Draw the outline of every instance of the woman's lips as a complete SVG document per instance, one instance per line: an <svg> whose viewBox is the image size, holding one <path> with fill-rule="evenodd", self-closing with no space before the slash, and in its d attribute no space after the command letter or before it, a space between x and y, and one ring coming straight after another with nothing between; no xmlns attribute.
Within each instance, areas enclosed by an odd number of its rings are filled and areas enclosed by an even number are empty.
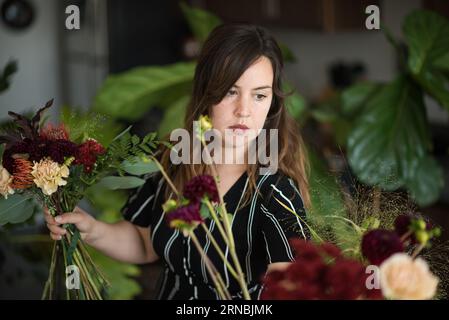
<svg viewBox="0 0 449 320"><path fill-rule="evenodd" d="M245 125L235 125L228 127L233 130L238 130L236 129L243 130L248 130L249 128Z"/></svg>

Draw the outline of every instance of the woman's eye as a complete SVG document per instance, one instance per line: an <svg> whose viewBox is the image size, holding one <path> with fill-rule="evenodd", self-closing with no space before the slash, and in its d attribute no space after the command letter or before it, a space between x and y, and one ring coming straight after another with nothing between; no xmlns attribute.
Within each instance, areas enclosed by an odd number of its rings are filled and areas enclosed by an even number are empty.
<svg viewBox="0 0 449 320"><path fill-rule="evenodd" d="M265 99L267 97L265 95L261 94L256 94L256 99L257 101L261 101Z"/></svg>
<svg viewBox="0 0 449 320"><path fill-rule="evenodd" d="M229 96L231 96L237 94L237 91L235 90L229 90L227 94Z"/></svg>

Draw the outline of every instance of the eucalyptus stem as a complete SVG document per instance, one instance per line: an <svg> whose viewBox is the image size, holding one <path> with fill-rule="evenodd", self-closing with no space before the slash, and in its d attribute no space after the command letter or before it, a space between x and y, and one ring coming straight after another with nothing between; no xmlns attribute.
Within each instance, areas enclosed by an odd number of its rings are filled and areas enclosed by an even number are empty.
<svg viewBox="0 0 449 320"><path fill-rule="evenodd" d="M215 210L208 199L206 199L205 203L209 210L213 219L214 219L219 230L223 238L227 241L229 240L227 235L221 224L221 223L215 212Z"/></svg>
<svg viewBox="0 0 449 320"><path fill-rule="evenodd" d="M171 180L166 173L162 166L157 159L153 156L149 157L153 160L158 167L160 171L163 175L167 182L178 197L178 199L180 195L179 192L172 182Z"/></svg>

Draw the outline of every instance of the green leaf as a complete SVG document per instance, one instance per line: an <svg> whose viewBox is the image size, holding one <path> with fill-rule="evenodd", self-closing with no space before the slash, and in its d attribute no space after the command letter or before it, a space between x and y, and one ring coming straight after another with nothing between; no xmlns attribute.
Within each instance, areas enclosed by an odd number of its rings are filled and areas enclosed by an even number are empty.
<svg viewBox="0 0 449 320"><path fill-rule="evenodd" d="M193 34L199 42L204 42L207 38L210 33L214 28L222 23L218 17L207 11L192 7L181 1L180 6L182 11L188 23Z"/></svg>
<svg viewBox="0 0 449 320"><path fill-rule="evenodd" d="M114 117L133 121L140 118L152 107L156 105L163 107L170 105L181 97L189 94L192 83L195 67L195 63L191 62L186 63L182 62L166 66L161 66L139 67L126 72L108 77L95 98L93 110L99 112L110 115Z"/></svg>
<svg viewBox="0 0 449 320"><path fill-rule="evenodd" d="M120 300L131 299L135 296L141 293L142 289L134 278L139 275L141 272L139 267L131 264L120 262L109 257L94 249L89 247L89 252L92 258L103 273L111 285L108 290L108 299L115 300Z"/></svg>
<svg viewBox="0 0 449 320"><path fill-rule="evenodd" d="M121 166L123 170L130 174L135 175L141 175L154 172L159 171L159 169L156 164L152 160L144 158L143 160L141 157L135 157L130 160L126 160L122 162Z"/></svg>
<svg viewBox="0 0 449 320"><path fill-rule="evenodd" d="M211 214L206 204L202 203L201 202L200 210L200 214L203 219L207 219L212 216L211 215Z"/></svg>
<svg viewBox="0 0 449 320"><path fill-rule="evenodd" d="M135 188L144 184L145 180L136 177L128 176L123 177L113 176L109 176L100 180L98 183L99 186L107 188L111 190L124 189L130 189Z"/></svg>
<svg viewBox="0 0 449 320"><path fill-rule="evenodd" d="M426 206L431 204L438 200L444 185L443 172L441 168L433 157L427 156L416 161L416 166L410 179L405 182L411 195L417 202L421 206Z"/></svg>
<svg viewBox="0 0 449 320"><path fill-rule="evenodd" d="M13 194L8 197L8 199L0 198L0 226L9 223L14 224L23 222L27 220L32 216L36 209L36 204L33 198L25 196L18 194Z"/></svg>
<svg viewBox="0 0 449 320"><path fill-rule="evenodd" d="M422 157L426 154L430 144L429 131L421 89L405 76L402 76L383 88L369 101L364 112L358 119L348 139L348 156L350 165L361 181L370 185L378 186L387 190L393 190L404 185L405 181L410 179L414 173L415 168L414 161Z"/></svg>
<svg viewBox="0 0 449 320"><path fill-rule="evenodd" d="M408 15L405 20L403 27L403 32L409 47L409 56L408 65L411 71L415 74L420 74L422 70L431 65L436 60L449 52L449 23L447 19L435 12L422 10L417 10Z"/></svg>
<svg viewBox="0 0 449 320"><path fill-rule="evenodd" d="M444 76L441 72L435 69L426 69L421 72L421 74L415 77L420 84L421 84L428 94L432 96L439 103L449 111L449 83L448 78Z"/></svg>
<svg viewBox="0 0 449 320"><path fill-rule="evenodd" d="M178 100L166 109L162 120L158 128L158 132L159 136L163 137L171 133L175 129L179 128L183 128L184 123L183 123L187 105L191 96L183 96Z"/></svg>
<svg viewBox="0 0 449 320"><path fill-rule="evenodd" d="M292 117L296 119L296 120L300 120L300 119L304 112L306 108L306 102L305 100L300 94L295 91L294 93L286 98L285 102L287 109ZM291 86L286 87L291 89Z"/></svg>
<svg viewBox="0 0 449 320"><path fill-rule="evenodd" d="M293 63L297 61L297 59L293 52L292 52L288 46L283 43L278 41L278 44L281 50L283 58L285 62L289 62Z"/></svg>
<svg viewBox="0 0 449 320"><path fill-rule="evenodd" d="M341 96L342 110L343 114L350 116L360 112L362 108L366 102L372 95L375 92L379 89L380 85L375 83L367 82L362 82L351 86L343 91Z"/></svg>
<svg viewBox="0 0 449 320"><path fill-rule="evenodd" d="M449 52L446 53L446 54L435 60L433 66L437 69L442 70L448 72L449 70Z"/></svg>
<svg viewBox="0 0 449 320"><path fill-rule="evenodd" d="M0 93L5 90L9 88L11 79L10 79L12 75L16 72L17 72L17 61L11 61L7 63L7 64L0 75Z"/></svg>

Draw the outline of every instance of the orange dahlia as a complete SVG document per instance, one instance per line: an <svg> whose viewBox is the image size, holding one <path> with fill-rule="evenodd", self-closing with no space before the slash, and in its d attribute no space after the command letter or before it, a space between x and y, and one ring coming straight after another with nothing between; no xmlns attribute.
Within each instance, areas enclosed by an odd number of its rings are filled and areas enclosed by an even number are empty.
<svg viewBox="0 0 449 320"><path fill-rule="evenodd" d="M33 184L33 177L31 173L33 169L33 164L29 161L25 159L21 158L15 158L14 161L14 168L13 175L12 188L17 189L25 189L29 187Z"/></svg>

